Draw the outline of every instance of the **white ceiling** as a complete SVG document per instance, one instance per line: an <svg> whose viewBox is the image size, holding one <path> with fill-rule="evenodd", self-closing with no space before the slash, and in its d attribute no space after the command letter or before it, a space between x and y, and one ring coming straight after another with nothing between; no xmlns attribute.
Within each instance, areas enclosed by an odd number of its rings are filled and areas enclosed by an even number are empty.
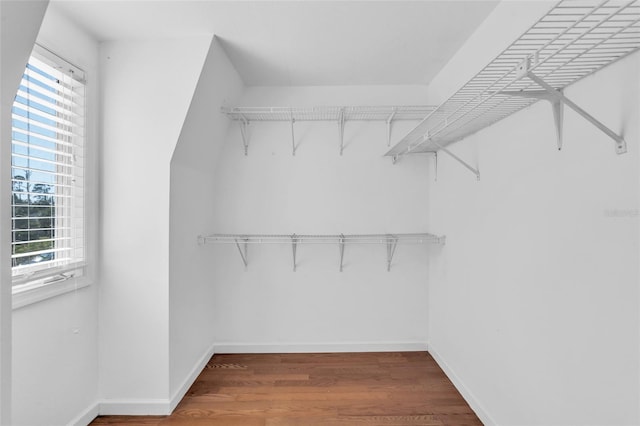
<svg viewBox="0 0 640 426"><path fill-rule="evenodd" d="M113 40L161 38L216 34L246 85L392 85L427 84L447 62L497 4L496 0L440 1L213 1L163 0L159 1L52 0L49 7L55 7L89 31L100 41Z"/></svg>

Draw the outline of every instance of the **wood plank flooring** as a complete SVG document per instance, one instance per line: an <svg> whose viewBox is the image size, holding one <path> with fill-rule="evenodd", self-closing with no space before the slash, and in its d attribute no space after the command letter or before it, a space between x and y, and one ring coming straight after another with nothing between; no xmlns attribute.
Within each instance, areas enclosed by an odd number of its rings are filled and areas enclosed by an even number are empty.
<svg viewBox="0 0 640 426"><path fill-rule="evenodd" d="M472 426L483 425L430 355L424 351L399 353L262 354L214 355L171 416L100 416L91 425L140 425L277 426L312 426L377 425Z"/></svg>

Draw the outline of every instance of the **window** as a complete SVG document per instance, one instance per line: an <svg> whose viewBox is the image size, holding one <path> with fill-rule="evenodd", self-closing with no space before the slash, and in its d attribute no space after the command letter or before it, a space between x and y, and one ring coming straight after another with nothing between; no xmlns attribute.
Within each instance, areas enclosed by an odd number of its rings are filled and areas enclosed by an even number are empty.
<svg viewBox="0 0 640 426"><path fill-rule="evenodd" d="M28 63L12 108L12 191L11 195L12 217L12 247L11 256L14 293L26 288L64 281L71 277L83 274L85 261L84 150L84 119L85 88L83 72L40 46L36 46Z"/></svg>

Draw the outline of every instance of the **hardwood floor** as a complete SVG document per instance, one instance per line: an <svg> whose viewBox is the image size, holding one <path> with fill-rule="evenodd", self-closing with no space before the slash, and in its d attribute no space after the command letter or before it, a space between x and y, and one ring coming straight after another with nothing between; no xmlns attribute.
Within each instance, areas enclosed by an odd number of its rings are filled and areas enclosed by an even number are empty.
<svg viewBox="0 0 640 426"><path fill-rule="evenodd" d="M429 354L425 352L399 353L268 354L214 355L171 416L100 416L90 425L145 425L274 426L419 425L432 426L483 425Z"/></svg>

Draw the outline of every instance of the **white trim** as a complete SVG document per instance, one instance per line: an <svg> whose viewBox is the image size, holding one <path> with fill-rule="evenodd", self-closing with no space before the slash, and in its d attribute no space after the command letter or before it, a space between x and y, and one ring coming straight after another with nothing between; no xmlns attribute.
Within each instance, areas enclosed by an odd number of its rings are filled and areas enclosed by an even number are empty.
<svg viewBox="0 0 640 426"><path fill-rule="evenodd" d="M341 342L319 343L242 343L222 342L214 345L215 353L316 353L339 352L387 352L410 351L427 351L427 342Z"/></svg>
<svg viewBox="0 0 640 426"><path fill-rule="evenodd" d="M12 309L15 310L31 304L35 303L86 287L90 285L90 281L84 277L83 278L63 280L63 281L50 283L20 291L13 293L12 300Z"/></svg>
<svg viewBox="0 0 640 426"><path fill-rule="evenodd" d="M214 344L202 355L189 374L178 389L172 396L170 400L162 399L141 399L119 400L102 400L99 405L99 415L170 415L182 399L188 390L195 381L214 353Z"/></svg>
<svg viewBox="0 0 640 426"><path fill-rule="evenodd" d="M85 79L85 71L73 64L69 61L59 56L58 54L36 42L32 52L37 58L39 60L50 66L59 70L59 72L85 84L84 77ZM61 67L65 67L65 69L61 69Z"/></svg>
<svg viewBox="0 0 640 426"><path fill-rule="evenodd" d="M462 396L479 418L485 426L498 426L498 424L491 416L480 402L463 382L460 378L439 354L430 342L428 352L434 359Z"/></svg>
<svg viewBox="0 0 640 426"><path fill-rule="evenodd" d="M195 381L199 375L203 370L210 359L214 354L215 345L211 345L203 355L198 361L190 373L185 379L182 384L171 397L169 406L171 413L173 411L182 399L188 390Z"/></svg>
<svg viewBox="0 0 640 426"><path fill-rule="evenodd" d="M33 271L33 265L29 265L19 266L11 269L14 271L17 269L27 270L31 269L31 272L24 273L12 276L13 292L18 293L22 287L30 288L35 282L37 287L39 281L43 281L49 278L59 277L64 275L70 278L84 276L84 269L86 266L86 261L80 261L62 265L45 268L43 268ZM55 264L56 260L46 262L50 264Z"/></svg>
<svg viewBox="0 0 640 426"><path fill-rule="evenodd" d="M100 402L99 415L171 415L170 402L168 399L131 399L111 400L107 399Z"/></svg>
<svg viewBox="0 0 640 426"><path fill-rule="evenodd" d="M95 402L94 404L90 406L70 422L69 421L68 426L86 426L90 424L99 414L100 406L99 402Z"/></svg>

